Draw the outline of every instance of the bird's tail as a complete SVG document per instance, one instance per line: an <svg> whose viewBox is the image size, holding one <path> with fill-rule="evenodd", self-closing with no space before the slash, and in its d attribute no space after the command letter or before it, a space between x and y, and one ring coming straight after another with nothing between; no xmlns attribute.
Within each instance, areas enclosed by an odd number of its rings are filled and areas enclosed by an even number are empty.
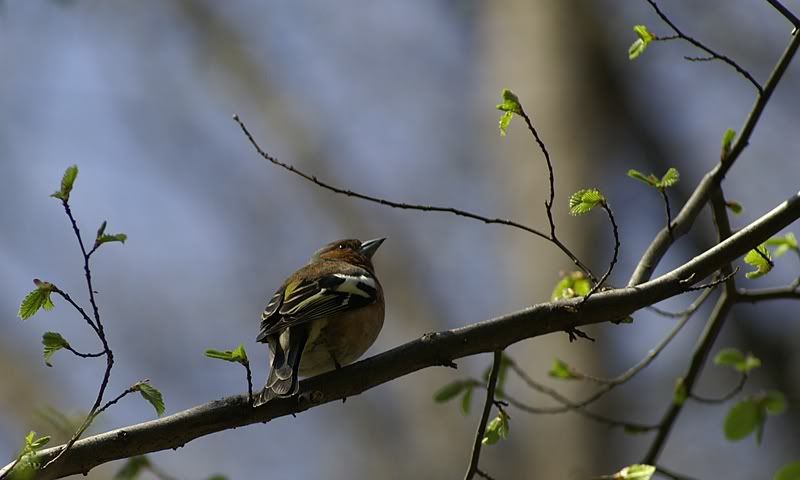
<svg viewBox="0 0 800 480"><path fill-rule="evenodd" d="M274 335L268 338L273 355L270 372L266 383L262 391L255 397L253 406L257 407L266 403L275 398L282 398L294 396L299 390L298 372L302 352L308 338L308 330L304 324L300 326L290 327L289 331ZM281 335L289 335L288 347L285 351L279 337Z"/></svg>

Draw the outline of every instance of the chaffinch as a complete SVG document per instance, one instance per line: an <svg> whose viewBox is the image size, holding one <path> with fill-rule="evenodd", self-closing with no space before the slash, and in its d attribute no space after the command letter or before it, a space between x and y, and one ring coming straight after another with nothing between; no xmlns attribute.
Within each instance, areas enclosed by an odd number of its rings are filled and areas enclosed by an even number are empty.
<svg viewBox="0 0 800 480"><path fill-rule="evenodd" d="M268 344L272 354L269 374L265 387L256 397L253 406L259 406L276 397L291 397L299 391L298 375L307 376L316 375L355 361L372 345L383 325L385 307L382 288L375 274L371 258L386 238L379 238L362 242L353 238L329 243L314 253L309 263L292 274L272 297L261 316L261 329L256 341Z"/></svg>

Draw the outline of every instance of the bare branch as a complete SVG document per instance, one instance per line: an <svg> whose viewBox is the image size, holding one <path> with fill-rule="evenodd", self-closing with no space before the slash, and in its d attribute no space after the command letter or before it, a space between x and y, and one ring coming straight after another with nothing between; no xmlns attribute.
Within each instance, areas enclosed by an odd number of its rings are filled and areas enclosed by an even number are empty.
<svg viewBox="0 0 800 480"><path fill-rule="evenodd" d="M68 294L54 285L52 291L59 295L81 314L82 317L93 330L99 335L99 330L92 319L88 315L83 308L76 303Z"/></svg>
<svg viewBox="0 0 800 480"><path fill-rule="evenodd" d="M755 303L765 301L781 299L792 299L796 300L800 299L800 278L787 287L756 289L742 289L738 290L736 298L737 302Z"/></svg>
<svg viewBox="0 0 800 480"><path fill-rule="evenodd" d="M471 480L475 474L478 468L483 437L494 400L494 395L501 363L502 363L502 350L495 350L493 358L493 362L491 372L487 384L487 393L481 417L477 429L472 451L469 465L465 476L465 480Z"/></svg>
<svg viewBox="0 0 800 480"><path fill-rule="evenodd" d="M692 356L691 361L686 373L682 378L683 385L688 395L690 395L710 351L725 321L730 310L734 303L726 291L723 291L718 300L699 339ZM668 408L661 422L655 438L650 446L643 463L655 464L674 425L686 402L673 401Z"/></svg>
<svg viewBox="0 0 800 480"><path fill-rule="evenodd" d="M720 60L733 68L756 88L759 94L763 94L763 88L753 77L749 72L740 66L734 61L726 56L716 52L694 38L683 33L659 8L655 0L646 0L655 11L662 21L669 25L678 37L685 40L697 48L707 53L710 58L702 57L686 57L687 60L694 61Z"/></svg>
<svg viewBox="0 0 800 480"><path fill-rule="evenodd" d="M63 347L65 349L69 351L75 355L82 358L96 358L105 355L105 352L87 353L83 353L76 350L71 346L68 345Z"/></svg>
<svg viewBox="0 0 800 480"><path fill-rule="evenodd" d="M591 419L610 426L620 426L641 431L658 428L658 426L647 426L611 419L586 411L586 407L599 399L616 387L627 382L651 363L677 335L680 330L684 327L693 314L706 300L713 291L705 290L692 304L682 318L660 342L639 362L617 377L606 379L583 374L579 374L579 378L589 380L602 385L602 388L582 401L577 402L571 401L554 389L545 386L535 381L523 370L517 365L512 363L510 367L528 386L539 392L549 396L563 405L559 407L533 407L525 405L513 399L509 399L512 405L532 413L554 414L574 411Z"/></svg>
<svg viewBox="0 0 800 480"><path fill-rule="evenodd" d="M767 0L768 4L769 3L786 18L791 22L794 27L793 35L797 33L797 29L800 28L800 19L796 16L789 10L777 0Z"/></svg>
<svg viewBox="0 0 800 480"><path fill-rule="evenodd" d="M661 188L659 191L662 197L665 206L666 220L666 227L671 237L672 235L672 218L671 209L668 196L665 189Z"/></svg>
<svg viewBox="0 0 800 480"><path fill-rule="evenodd" d="M607 215L611 224L615 243L613 255L608 269L600 279L591 289L584 298L582 303L584 302L596 292L600 289L612 272L614 267L617 263L620 246L620 242L618 228L610 206L604 201L599 205L603 208Z"/></svg>
<svg viewBox="0 0 800 480"><path fill-rule="evenodd" d="M696 291L703 290L712 289L721 284L727 283L730 280L734 278L735 274L739 271L739 267L736 267L733 271L725 275L719 277L707 283L694 286L687 289L687 292L692 291Z"/></svg>
<svg viewBox="0 0 800 480"><path fill-rule="evenodd" d="M558 239L554 236L550 236L536 229L508 219L498 218L491 218L467 211L450 207L442 207L429 205L413 204L392 201L379 197L364 194L347 189L340 188L319 179L315 176L306 173L289 164L282 162L264 151L254 138L238 115L232 116L258 154L269 162L301 177L328 191L394 208L430 212L450 213L455 215L480 221L486 224L497 224L516 228L535 235L552 243L571 259L576 266L586 273L590 279L594 279L590 270Z"/></svg>
<svg viewBox="0 0 800 480"><path fill-rule="evenodd" d="M741 392L747 381L748 376L745 372L740 376L739 380L732 390L722 396L713 398L709 397L705 397L691 392L688 395L689 398L700 403L711 404L717 404L726 402Z"/></svg>
<svg viewBox="0 0 800 480"><path fill-rule="evenodd" d="M531 406L524 403L511 396L506 395L504 398L509 404L518 409L527 413L536 414L550 414L572 412L585 417L600 424L605 425L611 428L622 428L629 431L634 431L638 433L642 433L658 429L658 424L651 425L628 421L614 419L603 415L598 414L583 408L570 408L563 411L556 411L556 409L551 409ZM565 397L561 397L561 401L566 402L570 402ZM556 395L561 395L556 392L553 390Z"/></svg>
<svg viewBox="0 0 800 480"><path fill-rule="evenodd" d="M77 309L94 330L103 347L102 353L106 356L106 365L99 389L94 402L82 425L57 455L49 460L43 466L41 470L45 470L60 459L72 446L91 424L97 414L104 397L110 378L110 374L114 364L114 355L108 344L96 301L89 262L92 254L96 251L98 243L88 253L85 247L79 228L67 200L62 198L62 205L70 221L74 233L77 239L83 258L84 273L90 302L94 318L93 322L89 319L84 310L71 300L67 294L59 290L55 290ZM75 351L70 349L74 353L82 356Z"/></svg>

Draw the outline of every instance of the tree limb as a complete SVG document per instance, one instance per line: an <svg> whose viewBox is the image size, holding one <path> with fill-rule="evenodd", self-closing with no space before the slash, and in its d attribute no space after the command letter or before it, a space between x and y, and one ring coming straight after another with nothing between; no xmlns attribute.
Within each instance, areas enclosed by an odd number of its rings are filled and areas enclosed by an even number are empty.
<svg viewBox="0 0 800 480"><path fill-rule="evenodd" d="M647 306L684 292L688 286L686 278L698 282L766 240L800 217L800 191L750 225L680 267L657 278L637 286L599 292L579 308L580 298L534 305L519 311L452 330L427 334L418 339L338 370L304 380L300 383L300 395L294 398L278 399L256 409L251 408L245 395L231 396L158 419L106 432L77 441L59 462L40 472L37 478L49 479L87 472L96 466L111 461L161 450L178 448L195 439L216 432L269 420L304 411L315 406L353 396L392 380L425 368L442 365L467 356L499 350L522 340L585 325L617 320ZM63 447L56 447L40 451L38 460L43 464L54 457ZM0 473L10 469L9 463Z"/></svg>

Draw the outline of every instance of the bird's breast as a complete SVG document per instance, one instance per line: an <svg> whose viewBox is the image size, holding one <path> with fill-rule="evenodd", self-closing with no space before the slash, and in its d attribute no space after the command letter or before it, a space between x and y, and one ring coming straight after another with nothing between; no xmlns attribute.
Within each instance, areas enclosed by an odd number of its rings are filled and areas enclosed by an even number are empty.
<svg viewBox="0 0 800 480"><path fill-rule="evenodd" d="M380 303L375 303L356 309L335 314L327 318L312 322L309 338L301 358L299 374L303 376L310 376L333 370L337 361L342 366L353 362L366 352L376 339L382 327L384 319L384 306Z"/></svg>

